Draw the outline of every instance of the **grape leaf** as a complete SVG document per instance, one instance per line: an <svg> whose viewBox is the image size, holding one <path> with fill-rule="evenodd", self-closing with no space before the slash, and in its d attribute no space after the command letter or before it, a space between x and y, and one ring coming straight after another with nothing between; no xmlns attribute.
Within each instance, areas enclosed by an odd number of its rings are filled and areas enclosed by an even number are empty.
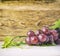
<svg viewBox="0 0 60 56"><path fill-rule="evenodd" d="M18 46L26 44L25 43L25 41L13 41L18 39L16 38L26 37L24 36L15 36L17 37L6 36L4 40L4 45L3 43L2 48L7 48L11 46Z"/></svg>
<svg viewBox="0 0 60 56"><path fill-rule="evenodd" d="M6 36L4 40L4 44L1 46L4 48L8 47L7 46L11 41L13 37L9 36Z"/></svg>
<svg viewBox="0 0 60 56"><path fill-rule="evenodd" d="M55 22L54 21L54 25L49 28L53 29L60 28L60 19L58 20Z"/></svg>

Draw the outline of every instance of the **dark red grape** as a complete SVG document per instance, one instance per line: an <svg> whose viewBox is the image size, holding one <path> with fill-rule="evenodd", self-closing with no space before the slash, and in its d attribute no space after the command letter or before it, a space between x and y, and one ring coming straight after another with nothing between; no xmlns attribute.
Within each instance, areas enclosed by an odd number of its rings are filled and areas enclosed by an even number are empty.
<svg viewBox="0 0 60 56"><path fill-rule="evenodd" d="M59 28L54 29L58 32L58 37L60 40L60 28Z"/></svg>
<svg viewBox="0 0 60 56"><path fill-rule="evenodd" d="M31 38L29 37L28 36L25 40L28 45L32 44L31 43Z"/></svg>
<svg viewBox="0 0 60 56"><path fill-rule="evenodd" d="M56 28L55 30L59 33L60 33L60 28Z"/></svg>
<svg viewBox="0 0 60 56"><path fill-rule="evenodd" d="M38 43L38 39L37 36L33 36L32 38L31 36L31 43L33 44L37 44Z"/></svg>
<svg viewBox="0 0 60 56"><path fill-rule="evenodd" d="M31 36L33 37L28 37L26 38L26 42L28 45L37 44L38 43L38 39L37 36Z"/></svg>
<svg viewBox="0 0 60 56"><path fill-rule="evenodd" d="M53 35L51 34L49 37L48 35L49 39L48 43L49 43L53 45L55 45L55 41L57 40L55 40Z"/></svg>
<svg viewBox="0 0 60 56"><path fill-rule="evenodd" d="M56 40L58 39L58 34L56 30L51 30L51 34L53 35L53 39Z"/></svg>
<svg viewBox="0 0 60 56"><path fill-rule="evenodd" d="M60 45L60 39L56 40L58 41L55 41L56 44Z"/></svg>
<svg viewBox="0 0 60 56"><path fill-rule="evenodd" d="M50 37L46 36L46 43L49 42L49 38Z"/></svg>
<svg viewBox="0 0 60 56"><path fill-rule="evenodd" d="M54 42L53 35L48 35L47 38L48 36L49 40L48 42L53 43Z"/></svg>
<svg viewBox="0 0 60 56"><path fill-rule="evenodd" d="M32 31L30 31L26 34L30 37L35 36L35 33Z"/></svg>
<svg viewBox="0 0 60 56"><path fill-rule="evenodd" d="M50 34L50 31L48 27L43 27L42 30L43 33L46 34Z"/></svg>
<svg viewBox="0 0 60 56"><path fill-rule="evenodd" d="M48 37L44 34L40 34L38 37L39 41L41 42L45 42L47 38Z"/></svg>
<svg viewBox="0 0 60 56"><path fill-rule="evenodd" d="M38 36L43 32L41 30L37 30L35 34Z"/></svg>

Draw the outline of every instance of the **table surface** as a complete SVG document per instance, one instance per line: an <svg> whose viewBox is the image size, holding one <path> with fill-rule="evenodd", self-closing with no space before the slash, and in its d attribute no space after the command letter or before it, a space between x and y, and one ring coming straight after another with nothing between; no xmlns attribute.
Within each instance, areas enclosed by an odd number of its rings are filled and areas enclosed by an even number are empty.
<svg viewBox="0 0 60 56"><path fill-rule="evenodd" d="M57 46L43 46L45 47L37 46L30 46L26 45L21 47L22 46L18 47L14 47L2 49L1 46L2 46L2 42L0 42L0 56L60 56L60 46L59 45Z"/></svg>

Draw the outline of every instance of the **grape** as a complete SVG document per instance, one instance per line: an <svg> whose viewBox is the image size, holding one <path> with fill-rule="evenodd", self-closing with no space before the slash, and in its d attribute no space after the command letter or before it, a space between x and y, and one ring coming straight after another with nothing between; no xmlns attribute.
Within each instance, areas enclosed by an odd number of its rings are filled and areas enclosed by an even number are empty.
<svg viewBox="0 0 60 56"><path fill-rule="evenodd" d="M60 40L60 28L59 28L54 29L58 32L58 37Z"/></svg>
<svg viewBox="0 0 60 56"><path fill-rule="evenodd" d="M28 45L32 44L31 43L31 38L29 37L28 36L25 40Z"/></svg>
<svg viewBox="0 0 60 56"><path fill-rule="evenodd" d="M51 44L54 43L53 35L48 35L49 41L47 42Z"/></svg>
<svg viewBox="0 0 60 56"><path fill-rule="evenodd" d="M43 33L46 34L50 34L50 32L49 28L45 27L43 27L42 30Z"/></svg>
<svg viewBox="0 0 60 56"><path fill-rule="evenodd" d="M27 37L26 39L26 43L30 45L33 44L37 44L38 43L38 39L37 36L32 36L34 37Z"/></svg>
<svg viewBox="0 0 60 56"><path fill-rule="evenodd" d="M37 30L35 34L38 36L43 32L41 30Z"/></svg>
<svg viewBox="0 0 60 56"><path fill-rule="evenodd" d="M38 44L38 40L37 36L33 36L32 38L31 36L31 43L34 44Z"/></svg>
<svg viewBox="0 0 60 56"><path fill-rule="evenodd" d="M60 39L56 40L58 41L55 41L56 44L60 45Z"/></svg>
<svg viewBox="0 0 60 56"><path fill-rule="evenodd" d="M26 34L30 37L35 36L35 33L32 31L30 31Z"/></svg>
<svg viewBox="0 0 60 56"><path fill-rule="evenodd" d="M60 33L60 28L56 28L55 30L59 33Z"/></svg>
<svg viewBox="0 0 60 56"><path fill-rule="evenodd" d="M58 34L56 30L51 30L51 34L53 35L53 39L56 40L58 39Z"/></svg>
<svg viewBox="0 0 60 56"><path fill-rule="evenodd" d="M46 43L49 42L49 37L47 35L46 39Z"/></svg>
<svg viewBox="0 0 60 56"><path fill-rule="evenodd" d="M45 34L40 34L38 37L39 41L41 42L45 42L47 37Z"/></svg>

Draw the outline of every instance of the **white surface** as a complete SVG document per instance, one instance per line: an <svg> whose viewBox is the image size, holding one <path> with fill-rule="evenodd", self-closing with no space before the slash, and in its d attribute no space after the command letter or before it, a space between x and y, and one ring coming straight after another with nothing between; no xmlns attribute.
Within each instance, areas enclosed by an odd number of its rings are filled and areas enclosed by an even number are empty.
<svg viewBox="0 0 60 56"><path fill-rule="evenodd" d="M1 42L0 45L0 56L60 56L60 46L50 46L46 47L34 46L23 46L22 48L14 47L2 49L1 46Z"/></svg>

